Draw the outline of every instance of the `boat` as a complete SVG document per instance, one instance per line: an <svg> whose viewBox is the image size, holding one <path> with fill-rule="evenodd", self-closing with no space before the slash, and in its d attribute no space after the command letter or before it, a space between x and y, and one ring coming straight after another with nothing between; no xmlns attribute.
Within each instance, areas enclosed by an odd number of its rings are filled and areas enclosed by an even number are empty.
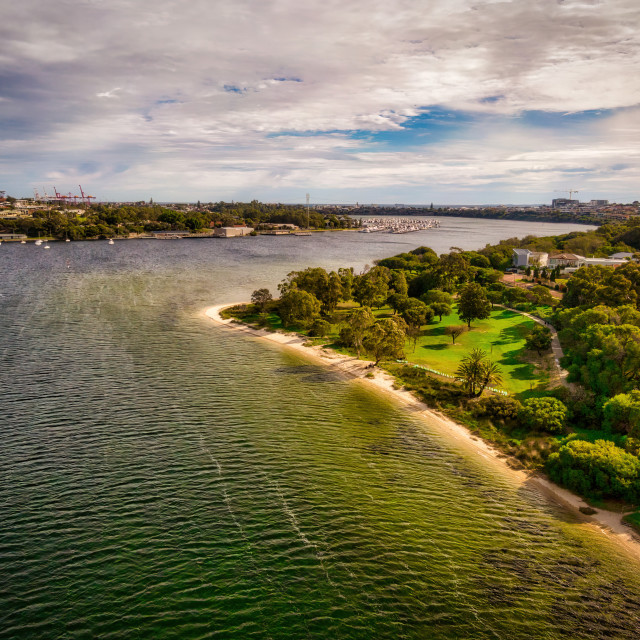
<svg viewBox="0 0 640 640"><path fill-rule="evenodd" d="M70 242L70 239L69 238L65 238L65 242Z"/></svg>
<svg viewBox="0 0 640 640"><path fill-rule="evenodd" d="M47 244L49 243L45 244L43 248L46 249L50 249L50 246Z"/></svg>
<svg viewBox="0 0 640 640"><path fill-rule="evenodd" d="M38 246L42 245L42 243L43 241L39 238L35 241L35 245Z"/></svg>
<svg viewBox="0 0 640 640"><path fill-rule="evenodd" d="M22 244L26 244L26 240L22 240L21 243Z"/></svg>
<svg viewBox="0 0 640 640"><path fill-rule="evenodd" d="M111 238L110 240L109 238L108 244L112 245L114 244L114 240Z"/></svg>
<svg viewBox="0 0 640 640"><path fill-rule="evenodd" d="M312 232L296 232L290 235L299 236L311 236L312 234Z"/></svg>

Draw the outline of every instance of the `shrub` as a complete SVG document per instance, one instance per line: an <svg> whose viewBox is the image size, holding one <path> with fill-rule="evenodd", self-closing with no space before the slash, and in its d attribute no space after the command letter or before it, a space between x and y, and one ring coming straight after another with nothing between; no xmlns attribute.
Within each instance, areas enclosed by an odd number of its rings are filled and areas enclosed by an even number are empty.
<svg viewBox="0 0 640 640"><path fill-rule="evenodd" d="M546 431L550 433L559 433L563 431L566 422L567 410L566 406L558 399L551 397L544 397L542 398L532 398L525 400L522 407L519 412L519 418L523 425L534 431Z"/></svg>
<svg viewBox="0 0 640 640"><path fill-rule="evenodd" d="M547 462L547 469L552 480L583 494L593 494L606 498L620 498L636 504L640 499L640 461L637 457L626 452L610 441L598 440L594 443L580 440L572 440L561 447L559 451L550 455Z"/></svg>
<svg viewBox="0 0 640 640"><path fill-rule="evenodd" d="M603 409L604 420L603 425L607 430L624 433L627 433L635 437L640 436L640 391L634 390L627 394L623 393L617 395L610 399L604 404Z"/></svg>
<svg viewBox="0 0 640 640"><path fill-rule="evenodd" d="M514 420L517 418L521 405L519 401L513 398L495 395L481 398L474 406L474 413L478 416L484 416L498 420Z"/></svg>
<svg viewBox="0 0 640 640"><path fill-rule="evenodd" d="M331 329L331 324L323 319L317 319L313 321L313 322L309 330L309 336L316 337L326 337L330 333Z"/></svg>

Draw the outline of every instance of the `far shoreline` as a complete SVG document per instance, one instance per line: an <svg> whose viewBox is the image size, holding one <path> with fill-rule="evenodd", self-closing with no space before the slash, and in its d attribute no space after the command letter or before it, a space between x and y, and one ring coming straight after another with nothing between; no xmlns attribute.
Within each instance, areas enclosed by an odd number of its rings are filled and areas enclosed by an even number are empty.
<svg viewBox="0 0 640 640"><path fill-rule="evenodd" d="M590 506L584 499L563 488L538 474L512 468L508 463L508 457L471 433L466 427L430 408L407 390L394 388L395 379L383 370L369 367L372 363L352 356L344 355L320 346L305 346L305 340L297 334L274 332L254 328L235 320L222 318L220 313L223 309L240 304L246 304L246 300L213 306L205 309L204 314L215 323L231 330L242 332L292 350L305 358L333 369L348 379L384 395L403 407L412 409L412 416L417 416L470 452L481 457L494 468L507 475L518 484L533 486L547 499L566 508L582 522L595 526L602 533L618 544L636 560L640 562L640 538L629 525L622 522L621 514L598 508L595 514L588 516L581 512L579 508ZM374 378L366 378L364 374L374 372Z"/></svg>

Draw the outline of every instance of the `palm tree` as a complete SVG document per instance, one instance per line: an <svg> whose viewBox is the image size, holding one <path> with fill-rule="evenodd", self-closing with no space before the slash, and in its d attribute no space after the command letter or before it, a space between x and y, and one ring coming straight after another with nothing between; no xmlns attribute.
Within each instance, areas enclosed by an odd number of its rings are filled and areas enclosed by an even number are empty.
<svg viewBox="0 0 640 640"><path fill-rule="evenodd" d="M481 349L477 348L471 351L470 354L463 358L455 374L457 376L462 379L463 386L471 398L480 396L486 387L491 384L499 384L502 380L501 371L498 365L487 359L487 353Z"/></svg>

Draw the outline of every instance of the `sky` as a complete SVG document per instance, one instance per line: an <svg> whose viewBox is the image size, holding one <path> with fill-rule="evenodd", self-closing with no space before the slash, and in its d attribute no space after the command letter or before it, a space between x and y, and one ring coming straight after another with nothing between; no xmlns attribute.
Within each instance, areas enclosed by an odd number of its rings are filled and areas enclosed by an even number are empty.
<svg viewBox="0 0 640 640"><path fill-rule="evenodd" d="M625 203L640 199L640 2L634 0L77 0L24 0L4 3L0 28L0 189L17 197L33 195L33 189L78 193L78 184L99 200L304 202L308 192L312 203L516 204L549 202L575 188L581 202L596 198Z"/></svg>

